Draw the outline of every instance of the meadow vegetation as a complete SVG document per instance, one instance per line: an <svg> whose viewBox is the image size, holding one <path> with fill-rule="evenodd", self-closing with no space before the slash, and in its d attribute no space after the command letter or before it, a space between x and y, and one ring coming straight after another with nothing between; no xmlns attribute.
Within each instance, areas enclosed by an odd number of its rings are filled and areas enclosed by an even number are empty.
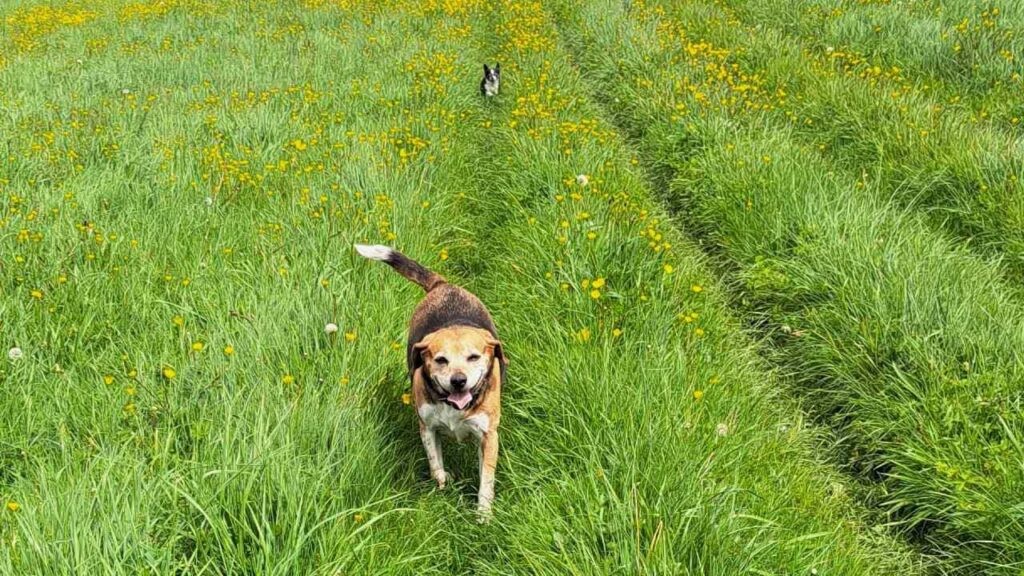
<svg viewBox="0 0 1024 576"><path fill-rule="evenodd" d="M739 574L1018 573L1024 563L1022 420L1024 306L1013 284L1024 270L1015 100L990 98L987 91L1019 89L1019 13L1007 7L952 33L971 12L950 0L825 12L795 0L718 2L560 1L115 0L87 3L36 0L0 7L0 357L0 573L379 574ZM404 367L404 328L421 291L386 268L355 256L353 242L390 244L478 294L495 316L509 359L494 521L476 524L476 450L445 443L454 486L439 492L428 476ZM887 31L920 24L962 45L952 63L929 64L938 47L903 36L873 43L858 27L879 20ZM482 62L502 62L502 94L486 101L477 92ZM832 41L850 56L840 62L820 50ZM874 74L875 60L908 72ZM825 39L812 32L822 21L832 24Z"/></svg>
<svg viewBox="0 0 1024 576"><path fill-rule="evenodd" d="M642 162L663 199L719 259L724 272L735 277L736 302L748 310L750 320L774 342L767 352L792 376L793 393L807 398L814 413L837 430L846 468L873 483L865 499L946 561L943 569L1017 573L1024 558L1020 495L1024 480L1020 439L1024 424L1020 414L1024 317L1014 290L1002 279L1000 270L932 229L928 218L889 199L884 182L861 179L836 166L831 155L802 138L807 130L778 124L776 116L793 114L782 92L758 81L771 73L746 68L752 49L723 46L690 34L689 22L711 22L721 8L716 4L622 6L610 3L567 4L560 12L564 32L594 93L642 150ZM632 51L615 53L617 46L630 46Z"/></svg>

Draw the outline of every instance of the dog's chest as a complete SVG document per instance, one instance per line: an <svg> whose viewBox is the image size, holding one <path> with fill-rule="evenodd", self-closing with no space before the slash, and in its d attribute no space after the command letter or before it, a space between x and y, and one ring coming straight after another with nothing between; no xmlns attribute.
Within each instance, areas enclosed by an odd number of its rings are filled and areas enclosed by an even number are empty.
<svg viewBox="0 0 1024 576"><path fill-rule="evenodd" d="M452 435L460 442L471 435L479 439L489 428L489 417L485 414L480 413L467 417L465 413L445 404L439 404L425 403L418 409L420 417L428 428L444 431Z"/></svg>

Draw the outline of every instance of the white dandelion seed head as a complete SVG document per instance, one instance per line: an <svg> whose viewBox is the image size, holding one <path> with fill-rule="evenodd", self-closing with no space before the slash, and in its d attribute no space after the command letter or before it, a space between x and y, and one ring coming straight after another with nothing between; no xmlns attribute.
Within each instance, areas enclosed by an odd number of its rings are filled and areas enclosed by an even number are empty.
<svg viewBox="0 0 1024 576"><path fill-rule="evenodd" d="M208 206L212 206L214 202L213 198L208 196L204 199L204 203Z"/></svg>
<svg viewBox="0 0 1024 576"><path fill-rule="evenodd" d="M589 183L589 177L585 174L580 174L576 176L576 181L579 186L586 187Z"/></svg>
<svg viewBox="0 0 1024 576"><path fill-rule="evenodd" d="M339 328L338 327L335 323L327 323L324 328L325 332L328 334L333 334L337 332L338 332Z"/></svg>
<svg viewBox="0 0 1024 576"><path fill-rule="evenodd" d="M716 434L721 437L725 436L729 433L729 429L726 423L719 423L716 427Z"/></svg>
<svg viewBox="0 0 1024 576"><path fill-rule="evenodd" d="M23 358L24 354L22 350L18 347L12 347L8 352L8 358L12 361L17 361Z"/></svg>
<svg viewBox="0 0 1024 576"><path fill-rule="evenodd" d="M125 88L121 91L123 95L129 95L131 92L131 90L127 88Z"/></svg>

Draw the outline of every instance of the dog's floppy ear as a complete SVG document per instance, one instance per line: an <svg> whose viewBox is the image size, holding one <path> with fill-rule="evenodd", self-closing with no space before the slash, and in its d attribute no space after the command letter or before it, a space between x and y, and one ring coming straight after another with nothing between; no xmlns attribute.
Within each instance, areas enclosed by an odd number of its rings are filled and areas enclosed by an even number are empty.
<svg viewBox="0 0 1024 576"><path fill-rule="evenodd" d="M428 344L425 339L413 345L413 371L420 368L424 365L424 353L428 348Z"/></svg>
<svg viewBox="0 0 1024 576"><path fill-rule="evenodd" d="M503 352L503 344L498 339L488 339L487 344L491 349L492 357L498 359L502 366L508 366L508 361Z"/></svg>

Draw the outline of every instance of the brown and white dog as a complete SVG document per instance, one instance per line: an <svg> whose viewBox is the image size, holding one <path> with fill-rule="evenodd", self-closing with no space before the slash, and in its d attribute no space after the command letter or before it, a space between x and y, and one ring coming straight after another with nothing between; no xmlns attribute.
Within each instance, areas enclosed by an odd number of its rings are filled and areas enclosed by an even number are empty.
<svg viewBox="0 0 1024 576"><path fill-rule="evenodd" d="M507 363L490 314L479 298L465 289L449 284L444 278L389 247L358 245L354 247L361 256L386 263L407 279L421 286L427 293L412 315L407 346L407 365L411 379L415 406L420 419L420 432L432 476L443 489L447 480L438 435L439 431L451 434L459 441L471 435L479 440L480 481L477 507L483 520L489 518L494 495L495 468L498 455L498 427L501 413L500 396Z"/></svg>

